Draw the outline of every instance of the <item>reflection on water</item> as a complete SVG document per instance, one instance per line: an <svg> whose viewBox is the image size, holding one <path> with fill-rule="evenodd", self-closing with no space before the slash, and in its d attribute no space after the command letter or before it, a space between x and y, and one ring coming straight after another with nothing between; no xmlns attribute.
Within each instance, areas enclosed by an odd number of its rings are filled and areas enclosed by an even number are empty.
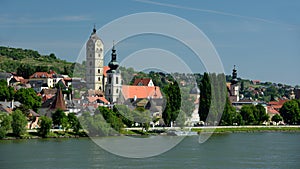
<svg viewBox="0 0 300 169"><path fill-rule="evenodd" d="M198 136L187 137L175 147L169 151L155 157L138 159L126 158L114 155L102 149L96 144L88 138L70 139L46 139L24 140L4 140L0 141L0 168L40 168L62 168L66 169L83 168L119 168L123 169L142 168L197 168L226 168L230 169L251 168L263 169L270 168L298 168L300 164L300 146L299 142L300 138L300 133L235 133L231 134L217 134L212 137L206 142L202 144L198 144ZM109 139L121 139L116 136ZM135 149L134 144L131 149Z"/></svg>

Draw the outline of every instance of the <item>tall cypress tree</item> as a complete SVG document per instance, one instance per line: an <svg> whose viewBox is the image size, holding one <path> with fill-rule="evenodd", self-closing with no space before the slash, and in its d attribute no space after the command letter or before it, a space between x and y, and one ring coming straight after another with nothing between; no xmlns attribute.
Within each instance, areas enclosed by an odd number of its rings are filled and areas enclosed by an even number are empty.
<svg viewBox="0 0 300 169"><path fill-rule="evenodd" d="M211 103L211 86L210 81L209 74L205 72L200 84L199 89L200 89L200 93L199 108L198 113L201 121L205 121L208 115Z"/></svg>
<svg viewBox="0 0 300 169"><path fill-rule="evenodd" d="M179 86L177 82L175 81L174 81L164 88L164 92L166 95L166 106L162 114L162 116L166 125L169 126L170 126L171 122L172 122L176 121L181 105L181 95Z"/></svg>

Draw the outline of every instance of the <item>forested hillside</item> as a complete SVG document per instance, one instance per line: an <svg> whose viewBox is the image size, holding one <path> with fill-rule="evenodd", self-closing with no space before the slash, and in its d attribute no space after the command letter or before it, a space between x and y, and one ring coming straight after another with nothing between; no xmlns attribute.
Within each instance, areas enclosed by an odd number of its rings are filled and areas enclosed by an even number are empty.
<svg viewBox="0 0 300 169"><path fill-rule="evenodd" d="M56 57L54 53L52 53L48 55L43 55L41 54L37 51L29 49L25 49L8 47L0 46L0 72L16 72L17 74L21 74L27 78L26 76L30 76L32 74L37 71L46 71L53 70L61 74L66 74L70 76L72 76L73 73L74 63L68 62L64 60L62 60ZM25 76L24 74L25 71Z"/></svg>

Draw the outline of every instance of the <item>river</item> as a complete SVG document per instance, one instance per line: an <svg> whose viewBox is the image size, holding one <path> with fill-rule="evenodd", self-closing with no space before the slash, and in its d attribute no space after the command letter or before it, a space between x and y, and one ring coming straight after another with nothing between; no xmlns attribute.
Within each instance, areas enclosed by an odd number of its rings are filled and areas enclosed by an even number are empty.
<svg viewBox="0 0 300 169"><path fill-rule="evenodd" d="M13 168L22 169L56 169L60 168L64 169L107 168L130 169L137 168L162 169L178 169L182 168L187 169L193 168L214 169L220 168L237 169L270 169L299 168L300 164L300 133L276 132L267 132L263 133L242 133L216 134L211 137L205 143L199 144L197 136L193 136L187 137L170 151L154 157L134 159L117 156L105 151L96 144L90 138L54 139L11 140L0 140L0 168L7 169ZM117 136L113 139L120 139ZM160 136L164 138L169 136Z"/></svg>

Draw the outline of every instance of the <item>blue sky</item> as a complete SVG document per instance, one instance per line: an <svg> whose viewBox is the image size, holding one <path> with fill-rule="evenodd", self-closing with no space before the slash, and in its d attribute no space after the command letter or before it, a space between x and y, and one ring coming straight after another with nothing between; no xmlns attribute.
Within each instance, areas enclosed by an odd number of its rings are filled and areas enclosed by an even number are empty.
<svg viewBox="0 0 300 169"><path fill-rule="evenodd" d="M154 0L149 0L95 1L61 1L55 0L44 2L36 0L19 1L9 0L1 0L0 15L0 45L33 49L43 54L55 53L60 58L70 61L76 60L82 47L89 36L94 24L99 28L116 19L127 15L142 12L159 12L171 14L185 19L199 28L210 40L215 47L221 59L226 74L230 75L233 65L237 65L239 77L295 85L300 85L300 16L300 1L294 0L285 1L281 0L253 0L249 1L233 0L220 1L214 0L207 1L201 0L189 0L185 1L173 0L160 1ZM118 53L121 60L132 53L144 48L161 48L172 52L180 56L191 68L193 72L201 72L205 70L202 64L193 60L193 53L174 40L153 35L132 37L117 45Z"/></svg>

